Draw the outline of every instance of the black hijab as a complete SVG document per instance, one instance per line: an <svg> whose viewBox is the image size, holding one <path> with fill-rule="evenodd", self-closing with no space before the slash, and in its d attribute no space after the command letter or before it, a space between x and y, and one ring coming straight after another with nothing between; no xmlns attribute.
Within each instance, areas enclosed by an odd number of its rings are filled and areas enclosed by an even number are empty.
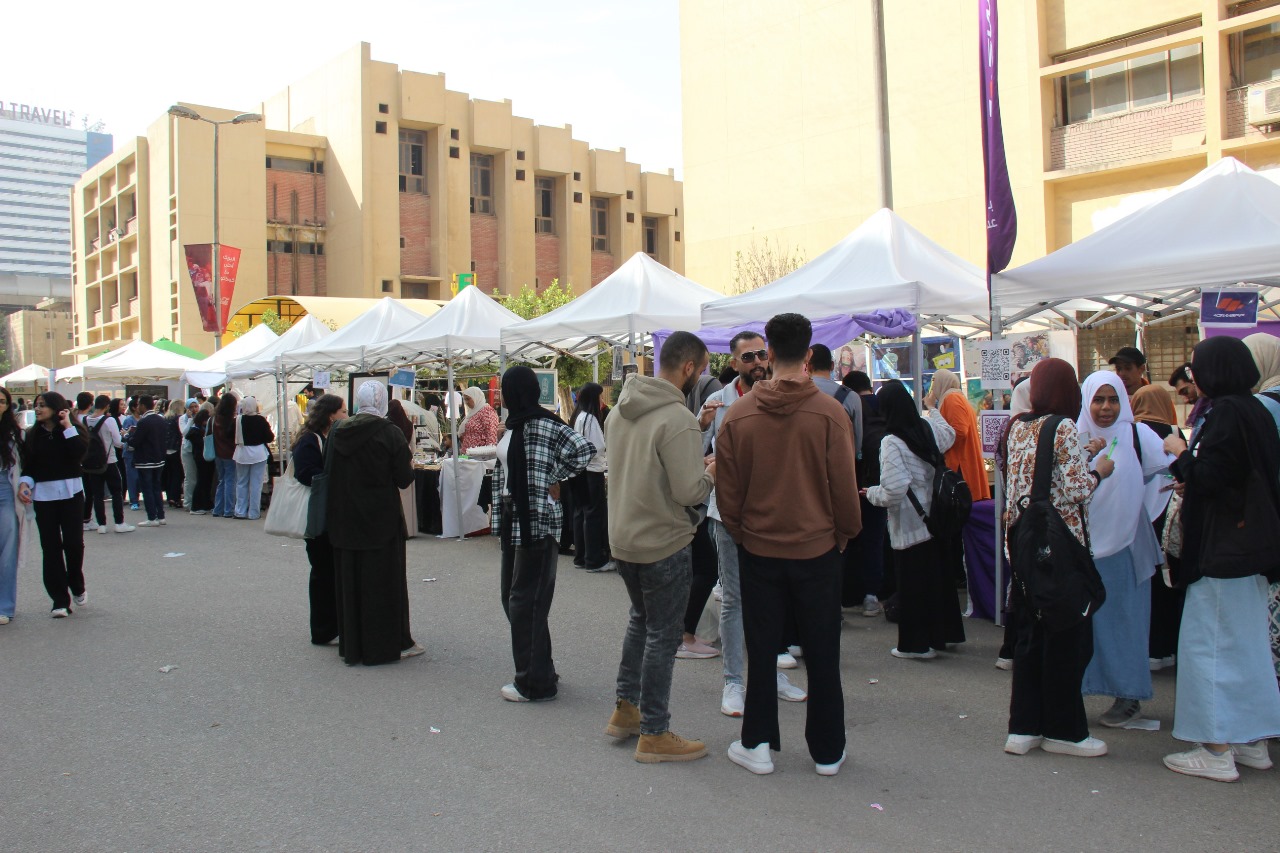
<svg viewBox="0 0 1280 853"><path fill-rule="evenodd" d="M922 417L912 396L900 380L888 380L876 394L881 414L885 417L886 432L901 439L913 454L931 464L936 464L939 454L932 428Z"/></svg>
<svg viewBox="0 0 1280 853"><path fill-rule="evenodd" d="M507 486L517 509L517 521L522 531L522 542L529 545L528 535L532 527L530 520L530 488L523 431L526 423L541 418L546 418L563 423L555 414L542 407L539 403L541 392L537 376L531 368L524 366L515 366L508 369L501 377L501 389L504 407L509 411L505 422L507 430L511 435L507 453Z"/></svg>
<svg viewBox="0 0 1280 853"><path fill-rule="evenodd" d="M1194 348L1191 368L1196 385L1205 396L1215 400L1220 397L1236 395L1248 395L1261 378L1255 362L1247 346L1240 340L1226 336L1205 339Z"/></svg>

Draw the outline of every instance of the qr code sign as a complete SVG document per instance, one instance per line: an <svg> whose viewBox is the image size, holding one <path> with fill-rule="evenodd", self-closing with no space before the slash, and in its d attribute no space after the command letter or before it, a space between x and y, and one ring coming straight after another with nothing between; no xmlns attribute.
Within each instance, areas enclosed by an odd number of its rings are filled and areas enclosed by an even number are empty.
<svg viewBox="0 0 1280 853"><path fill-rule="evenodd" d="M1001 411L982 411L980 419L980 428L983 454L988 458L993 455L998 446L1010 416L1009 412Z"/></svg>
<svg viewBox="0 0 1280 853"><path fill-rule="evenodd" d="M980 372L982 386L983 390L1000 389L1007 389L1011 387L1010 383L1012 366L1012 348L1000 342L984 345L980 350L981 359Z"/></svg>

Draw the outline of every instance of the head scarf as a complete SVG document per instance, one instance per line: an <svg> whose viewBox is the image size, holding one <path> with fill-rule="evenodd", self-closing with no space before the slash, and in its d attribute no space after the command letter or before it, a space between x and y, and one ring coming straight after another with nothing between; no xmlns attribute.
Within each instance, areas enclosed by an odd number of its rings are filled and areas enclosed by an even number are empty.
<svg viewBox="0 0 1280 853"><path fill-rule="evenodd" d="M1254 386L1254 391L1258 392L1280 386L1280 339L1266 333L1255 333L1244 337L1243 342L1250 352L1261 377L1259 383Z"/></svg>
<svg viewBox="0 0 1280 853"><path fill-rule="evenodd" d="M1062 359L1050 358L1038 362L1033 368L1028 381L1031 386L1028 392L1030 403L1030 414L1036 417L1052 414L1060 415L1067 418L1077 418L1080 414L1082 398L1075 368Z"/></svg>
<svg viewBox="0 0 1280 853"><path fill-rule="evenodd" d="M392 424L396 425L405 436L406 440L412 445L414 441L414 428L412 423L407 415L403 406L398 399L391 399L388 404L388 413L387 418Z"/></svg>
<svg viewBox="0 0 1280 853"><path fill-rule="evenodd" d="M508 411L506 427L510 437L507 454L507 486L517 510L516 522L521 525L522 541L528 543L528 534L532 529L529 512L531 487L529 482L527 460L524 437L524 427L529 422L543 417L560 422L559 418L538 404L541 393L537 377L533 370L525 366L516 366L508 369L501 377L501 389L503 402Z"/></svg>
<svg viewBox="0 0 1280 853"><path fill-rule="evenodd" d="M1193 349L1192 371L1195 384L1203 395L1215 400L1220 396L1247 395L1262 378L1248 347L1240 340L1224 336L1205 339Z"/></svg>
<svg viewBox="0 0 1280 853"><path fill-rule="evenodd" d="M886 432L901 439L913 454L932 464L940 456L932 428L922 416L913 398L901 381L889 380L876 394L881 413L884 417Z"/></svg>
<svg viewBox="0 0 1280 853"><path fill-rule="evenodd" d="M1095 438L1103 438L1108 445L1093 458L1090 468L1109 453L1115 467L1111 475L1101 481L1090 501L1088 515L1094 555L1101 558L1113 555L1133 545L1143 544L1144 549L1135 549L1135 569L1139 583L1153 574L1157 556L1151 556L1150 561L1138 558L1139 550L1145 553L1146 539L1138 534L1151 530L1151 510L1168 501L1169 492L1158 492L1166 480L1157 476L1148 487L1144 479L1166 470L1172 459L1164 450L1162 441L1149 428L1136 426L1137 439L1141 442L1142 460L1140 464L1134 445L1135 426L1133 413L1123 382L1113 371L1097 371L1086 379L1082 389L1082 405L1076 422L1083 444ZM1106 427L1098 425L1090 412L1090 401L1106 385L1114 390L1119 400L1120 412L1113 423Z"/></svg>
<svg viewBox="0 0 1280 853"><path fill-rule="evenodd" d="M1010 413L1011 418L1015 418L1030 411L1032 407L1031 400L1031 381L1029 377L1022 381L1014 388L1011 396Z"/></svg>
<svg viewBox="0 0 1280 853"><path fill-rule="evenodd" d="M247 396L239 402L239 413L242 415L256 415L259 411L259 404L255 397L251 396Z"/></svg>
<svg viewBox="0 0 1280 853"><path fill-rule="evenodd" d="M1173 403L1167 391L1157 385L1145 385L1132 395L1130 402L1133 410L1134 420L1141 422L1166 424L1172 426L1176 424L1177 418Z"/></svg>
<svg viewBox="0 0 1280 853"><path fill-rule="evenodd" d="M368 414L383 418L387 417L388 409L388 395L386 386L382 383L374 380L370 380L361 384L356 393L357 414Z"/></svg>
<svg viewBox="0 0 1280 853"><path fill-rule="evenodd" d="M466 422L483 408L487 405L486 395L482 389L473 386L463 389L463 395L474 403L474 408L467 410L464 404L463 409L465 414L459 428L465 426Z"/></svg>
<svg viewBox="0 0 1280 853"><path fill-rule="evenodd" d="M933 407L940 407L945 397L951 393L962 393L960 379L951 371L945 368L938 370L934 373L930 389L930 395L933 400Z"/></svg>

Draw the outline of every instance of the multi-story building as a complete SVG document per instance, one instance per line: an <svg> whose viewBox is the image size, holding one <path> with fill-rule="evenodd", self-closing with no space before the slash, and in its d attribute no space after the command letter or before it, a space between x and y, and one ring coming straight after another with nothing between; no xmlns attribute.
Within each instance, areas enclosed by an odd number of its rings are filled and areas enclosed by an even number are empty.
<svg viewBox="0 0 1280 853"><path fill-rule="evenodd" d="M573 137L572 128L540 125L514 114L511 101L484 101L446 88L444 75L417 73L371 59L369 44L362 44L261 103L247 106L265 119L220 127L220 242L243 250L231 308L274 295L448 299L454 275L469 272L484 291L510 295L524 285L543 288L556 279L580 292L596 284L633 253L643 250L679 272L683 270L682 186L672 172L644 172L620 151L594 149ZM76 245L76 350L87 352L133 338L166 337L203 351L212 351L212 334L203 332L182 251L185 244L213 242L213 129L209 124L166 114L78 182L72 202ZM211 121L230 120L238 111L183 104Z"/></svg>
<svg viewBox="0 0 1280 853"><path fill-rule="evenodd" d="M71 250L70 189L85 170L112 152L112 136L74 127L71 112L8 101L0 103L0 309L29 306L48 298L69 300L71 293Z"/></svg>
<svg viewBox="0 0 1280 853"><path fill-rule="evenodd" d="M985 265L985 221L980 119L977 4L937 0L834 0L822 3L721 2L685 0L681 4L684 152L690 278L715 286L732 280L735 254L768 237L813 258L887 203L932 239L981 266ZM1280 1L1233 2L1211 0L1006 0L999 3L999 75L1006 146L1019 222L1013 265L1037 258L1096 230L1225 156L1234 156L1257 170L1280 165L1280 85ZM876 57L883 34L883 87ZM882 90L885 122L878 123L877 96ZM874 10L882 9L882 32Z"/></svg>
<svg viewBox="0 0 1280 853"><path fill-rule="evenodd" d="M46 367L60 368L74 364L74 358L64 352L73 346L73 322L70 310L17 310L5 317L3 330L5 355L11 370L16 370L34 362ZM62 302L62 308L69 309L69 303Z"/></svg>

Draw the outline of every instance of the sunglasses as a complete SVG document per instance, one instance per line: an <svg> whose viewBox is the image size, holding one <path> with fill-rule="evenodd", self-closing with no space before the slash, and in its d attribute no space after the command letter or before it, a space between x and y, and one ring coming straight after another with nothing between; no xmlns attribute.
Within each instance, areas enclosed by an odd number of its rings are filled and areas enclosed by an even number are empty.
<svg viewBox="0 0 1280 853"><path fill-rule="evenodd" d="M760 350L743 352L738 358L745 364L750 364L758 360L763 362L768 360L768 352L766 348Z"/></svg>

